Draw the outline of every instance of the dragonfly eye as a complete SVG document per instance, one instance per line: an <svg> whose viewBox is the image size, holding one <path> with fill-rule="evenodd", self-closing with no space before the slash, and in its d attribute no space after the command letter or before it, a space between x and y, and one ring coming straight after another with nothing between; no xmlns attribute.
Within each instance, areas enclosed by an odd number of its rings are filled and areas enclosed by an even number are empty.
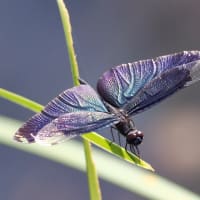
<svg viewBox="0 0 200 200"><path fill-rule="evenodd" d="M126 138L128 144L134 144L132 145L137 146L142 143L143 139L144 136L142 132L137 130L133 130L135 131L130 131Z"/></svg>

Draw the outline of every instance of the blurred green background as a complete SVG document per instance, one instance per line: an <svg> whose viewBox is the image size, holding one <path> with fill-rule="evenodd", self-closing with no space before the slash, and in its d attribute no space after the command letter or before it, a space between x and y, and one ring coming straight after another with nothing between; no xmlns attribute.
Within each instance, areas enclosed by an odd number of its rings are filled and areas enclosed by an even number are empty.
<svg viewBox="0 0 200 200"><path fill-rule="evenodd" d="M98 77L106 70L113 66L120 64L185 50L200 50L200 45L199 41L200 31L199 21L200 17L200 1L194 0L170 0L166 1L152 0L133 1L105 0L81 1L65 0L69 10L71 17L75 47L79 64L81 77L95 87ZM63 90L72 87L72 81L61 22L55 0L13 0L9 1L0 1L0 87L4 88L25 96L45 105L51 99ZM150 162L159 174L168 178L190 189L196 193L200 193L200 150L199 146L200 136L200 85L199 83L180 92L166 101L139 115L134 117L137 128L143 131L145 135L144 142L140 148L142 158ZM81 199L88 199L87 178L85 174L49 161L0 145L0 198L4 200L28 200ZM103 181L101 181L103 199L141 200L142 198ZM0 98L0 114L26 121L33 113ZM110 129L99 131L106 137L111 138Z"/></svg>

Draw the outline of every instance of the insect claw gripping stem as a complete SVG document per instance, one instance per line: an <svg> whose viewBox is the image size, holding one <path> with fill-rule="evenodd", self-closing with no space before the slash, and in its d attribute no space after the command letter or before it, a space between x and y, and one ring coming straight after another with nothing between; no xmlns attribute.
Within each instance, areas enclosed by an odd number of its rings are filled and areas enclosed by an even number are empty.
<svg viewBox="0 0 200 200"><path fill-rule="evenodd" d="M83 85L88 85L88 83L83 79L79 77L78 79L80 84Z"/></svg>

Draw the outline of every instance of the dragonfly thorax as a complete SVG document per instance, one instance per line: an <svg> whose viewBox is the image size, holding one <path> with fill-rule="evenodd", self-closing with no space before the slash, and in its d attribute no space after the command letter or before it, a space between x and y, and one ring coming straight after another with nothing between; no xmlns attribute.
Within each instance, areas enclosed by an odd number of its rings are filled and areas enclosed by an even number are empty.
<svg viewBox="0 0 200 200"><path fill-rule="evenodd" d="M142 132L136 129L136 128L133 121L130 118L126 117L125 118L115 125L120 134L124 135L126 138L127 144L131 144L132 145L137 146L142 143L143 138L144 136Z"/></svg>

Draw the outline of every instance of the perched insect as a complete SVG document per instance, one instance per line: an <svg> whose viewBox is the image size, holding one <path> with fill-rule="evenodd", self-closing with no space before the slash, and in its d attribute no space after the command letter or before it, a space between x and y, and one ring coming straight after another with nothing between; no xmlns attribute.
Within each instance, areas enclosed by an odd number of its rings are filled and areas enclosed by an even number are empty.
<svg viewBox="0 0 200 200"><path fill-rule="evenodd" d="M140 145L143 139L143 133L137 130L131 117L149 108L177 91L190 85L200 80L200 51L186 51L182 52L141 61L120 65L112 68L104 73L99 79L97 85L97 89L98 93L85 82L81 81L81 85L66 90L59 95L47 104L43 110L29 119L15 134L14 139L20 142L26 141L30 143L34 142L44 144L56 144L66 139L69 139L75 136L109 126L114 127L118 132L126 137L126 144L130 144L130 150L137 154L138 152L138 145Z"/></svg>

